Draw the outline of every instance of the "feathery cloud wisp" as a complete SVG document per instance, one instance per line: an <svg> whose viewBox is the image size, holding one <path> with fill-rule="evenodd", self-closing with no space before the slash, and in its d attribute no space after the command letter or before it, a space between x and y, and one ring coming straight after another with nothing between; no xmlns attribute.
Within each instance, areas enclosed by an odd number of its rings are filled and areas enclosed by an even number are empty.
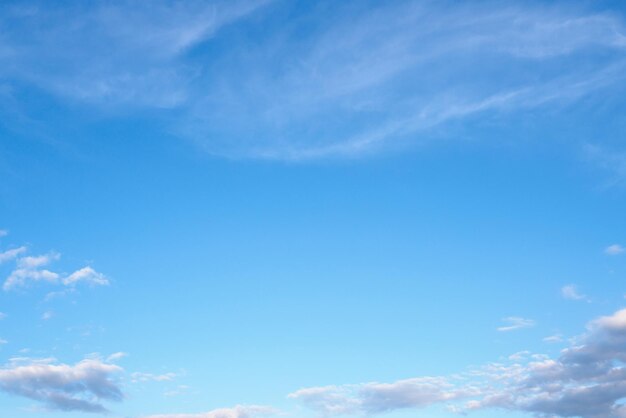
<svg viewBox="0 0 626 418"><path fill-rule="evenodd" d="M515 330L532 327L536 324L534 320L518 317L513 316L513 317L502 318L504 322L508 323L508 325L502 326L497 328L498 331L503 332L513 331Z"/></svg>

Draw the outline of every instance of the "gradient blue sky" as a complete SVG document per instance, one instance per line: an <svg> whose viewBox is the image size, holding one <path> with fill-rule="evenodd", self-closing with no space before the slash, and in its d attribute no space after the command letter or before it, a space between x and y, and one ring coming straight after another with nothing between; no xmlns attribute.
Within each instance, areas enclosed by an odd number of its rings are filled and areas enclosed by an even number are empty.
<svg viewBox="0 0 626 418"><path fill-rule="evenodd" d="M466 413L475 418L543 417L626 418L626 236L626 5L620 1L507 2L351 1L154 1L4 1L0 7L0 416L13 418L89 416L187 418L328 417L451 418Z"/></svg>

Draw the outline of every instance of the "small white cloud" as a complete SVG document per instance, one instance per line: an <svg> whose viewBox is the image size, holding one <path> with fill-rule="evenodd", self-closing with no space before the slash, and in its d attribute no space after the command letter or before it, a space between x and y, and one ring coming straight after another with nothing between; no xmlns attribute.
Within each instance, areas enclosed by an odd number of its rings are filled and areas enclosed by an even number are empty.
<svg viewBox="0 0 626 418"><path fill-rule="evenodd" d="M0 229L0 237L3 237L8 235L8 231L6 230Z"/></svg>
<svg viewBox="0 0 626 418"><path fill-rule="evenodd" d="M579 292L576 286L576 285L571 284L569 285L563 286L561 289L561 294L563 298L570 300L588 300L587 296Z"/></svg>
<svg viewBox="0 0 626 418"><path fill-rule="evenodd" d="M70 275L63 279L63 284L67 286L76 284L80 282L87 283L93 285L108 285L109 281L103 274L96 271L88 266L76 271Z"/></svg>
<svg viewBox="0 0 626 418"><path fill-rule="evenodd" d="M535 325L535 321L533 320L520 317L507 317L502 320L508 324L497 328L498 331L503 332L507 332L520 329L532 327Z"/></svg>
<svg viewBox="0 0 626 418"><path fill-rule="evenodd" d="M42 314L42 320L47 321L53 318L54 316L54 312L52 311L47 311Z"/></svg>
<svg viewBox="0 0 626 418"><path fill-rule="evenodd" d="M0 338L0 345L3 345L8 343L8 341L4 339Z"/></svg>
<svg viewBox="0 0 626 418"><path fill-rule="evenodd" d="M2 320L6 318L7 316L5 313L1 312L0 313L0 320Z"/></svg>
<svg viewBox="0 0 626 418"><path fill-rule="evenodd" d="M57 273L47 270L36 270L19 268L12 272L3 285L3 289L6 291L16 287L23 286L29 281L43 281L53 283L57 282L59 276Z"/></svg>
<svg viewBox="0 0 626 418"><path fill-rule="evenodd" d="M20 258L17 263L19 268L29 269L33 269L47 265L52 262L60 259L60 254L58 253L53 252L38 256L28 256Z"/></svg>
<svg viewBox="0 0 626 418"><path fill-rule="evenodd" d="M551 343L558 343L563 341L563 336L560 334L553 334L555 335L548 336L544 338L543 339L544 342Z"/></svg>
<svg viewBox="0 0 626 418"><path fill-rule="evenodd" d="M520 351L509 356L508 359L514 361L521 361L527 359L531 354L531 352L529 351Z"/></svg>
<svg viewBox="0 0 626 418"><path fill-rule="evenodd" d="M618 244L614 244L609 246L605 249L605 253L613 256L621 254L625 252L626 248Z"/></svg>
<svg viewBox="0 0 626 418"><path fill-rule="evenodd" d="M128 353L122 352L117 352L108 356L106 360L108 363L114 362L128 356Z"/></svg>
<svg viewBox="0 0 626 418"><path fill-rule="evenodd" d="M158 382L169 381L173 380L177 375L174 373L156 374L137 372L131 374L131 378L133 383L141 382L154 381Z"/></svg>
<svg viewBox="0 0 626 418"><path fill-rule="evenodd" d="M7 261L11 260L15 258L26 251L28 249L24 246L8 250L0 253L0 264Z"/></svg>

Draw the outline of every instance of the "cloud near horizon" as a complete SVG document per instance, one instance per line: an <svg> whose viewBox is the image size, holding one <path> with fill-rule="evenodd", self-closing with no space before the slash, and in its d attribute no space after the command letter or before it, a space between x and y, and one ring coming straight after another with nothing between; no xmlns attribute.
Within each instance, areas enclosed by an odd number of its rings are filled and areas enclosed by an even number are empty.
<svg viewBox="0 0 626 418"><path fill-rule="evenodd" d="M119 366L103 362L98 359L85 359L73 365L58 363L52 359L38 359L14 358L6 365L0 368L0 390L7 393L28 398L42 403L46 408L56 410L104 413L108 410L103 406L102 401L121 401L124 397L118 382L115 381L115 376L124 370Z"/></svg>
<svg viewBox="0 0 626 418"><path fill-rule="evenodd" d="M202 413L190 414L168 414L150 415L143 418L251 418L260 417L279 414L277 410L271 407L266 406L248 405L238 405L232 408L222 408Z"/></svg>
<svg viewBox="0 0 626 418"><path fill-rule="evenodd" d="M560 356L554 359L544 355L525 352L510 357L508 362L492 363L452 377L425 377L402 380L390 383L369 383L350 385L304 388L292 393L289 397L324 415L353 415L372 414L410 408L422 408L432 405L443 404L453 411L464 413L482 409L500 409L527 413L540 417L578 417L587 418L626 417L626 407L621 403L626 397L626 332L626 308L590 322L585 333L577 343L562 350Z"/></svg>

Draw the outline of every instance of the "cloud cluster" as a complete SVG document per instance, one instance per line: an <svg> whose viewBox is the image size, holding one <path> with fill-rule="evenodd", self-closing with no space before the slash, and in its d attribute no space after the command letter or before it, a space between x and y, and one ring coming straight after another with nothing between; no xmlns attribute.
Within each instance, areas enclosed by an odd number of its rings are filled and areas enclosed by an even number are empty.
<svg viewBox="0 0 626 418"><path fill-rule="evenodd" d="M51 263L60 259L60 254L53 252L37 256L22 256L28 250L24 246L12 249L0 253L0 263L15 259L15 267L3 283L3 289L6 291L20 287L26 286L32 283L43 282L71 287L81 283L97 286L108 285L109 281L103 274L98 272L91 267L87 266L75 271L71 274L65 275L52 271L47 268Z"/></svg>
<svg viewBox="0 0 626 418"><path fill-rule="evenodd" d="M103 362L98 359L85 359L73 365L55 363L54 359L45 359L39 360L16 358L0 369L0 390L12 394L28 398L40 402L46 407L51 409L67 411L98 412L107 412L106 408L102 405L102 401L121 401L124 396L119 385L115 380L115 375L123 371L119 366Z"/></svg>
<svg viewBox="0 0 626 418"><path fill-rule="evenodd" d="M417 408L444 403L453 411L464 412L494 408L529 413L539 417L626 418L626 406L622 403L626 396L626 313L624 308L610 316L602 317L589 323L587 332L579 338L577 343L563 350L558 358L522 352L509 357L509 362L489 364L453 378L433 377L409 379L386 384L372 383L353 385L305 388L293 393L290 397L317 411L327 415L358 414L370 414L408 408Z"/></svg>

